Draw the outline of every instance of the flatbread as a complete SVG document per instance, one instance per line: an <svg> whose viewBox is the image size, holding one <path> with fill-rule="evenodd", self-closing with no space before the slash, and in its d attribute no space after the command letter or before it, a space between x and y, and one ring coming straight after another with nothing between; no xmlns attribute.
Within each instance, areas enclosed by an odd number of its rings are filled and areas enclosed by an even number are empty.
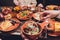
<svg viewBox="0 0 60 40"><path fill-rule="evenodd" d="M3 30L7 29L8 27L12 26L11 22L8 20L6 20L2 22L0 26L2 29Z"/></svg>

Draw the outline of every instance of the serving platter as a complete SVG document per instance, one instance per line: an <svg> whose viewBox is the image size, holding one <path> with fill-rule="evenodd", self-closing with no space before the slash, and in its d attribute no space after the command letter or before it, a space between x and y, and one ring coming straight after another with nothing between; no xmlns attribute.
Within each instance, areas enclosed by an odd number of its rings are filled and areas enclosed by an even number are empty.
<svg viewBox="0 0 60 40"><path fill-rule="evenodd" d="M15 18L12 18L14 19L10 19L16 21L16 23L15 24L10 26L11 27L7 27L6 29L3 30L0 26L0 31L7 32L11 31L18 28L20 26L20 22Z"/></svg>
<svg viewBox="0 0 60 40"><path fill-rule="evenodd" d="M60 29L59 31L60 27L59 24L60 26L60 22L54 20L50 20L50 25L53 30L52 29L51 33L48 33L49 36L51 36L55 37L60 36Z"/></svg>

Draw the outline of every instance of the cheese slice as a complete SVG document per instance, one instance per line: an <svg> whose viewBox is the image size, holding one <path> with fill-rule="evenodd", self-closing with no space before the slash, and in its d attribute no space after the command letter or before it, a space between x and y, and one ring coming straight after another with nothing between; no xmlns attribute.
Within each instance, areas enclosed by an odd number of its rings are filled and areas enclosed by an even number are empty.
<svg viewBox="0 0 60 40"><path fill-rule="evenodd" d="M55 25L55 32L60 32L60 22L56 22Z"/></svg>
<svg viewBox="0 0 60 40"><path fill-rule="evenodd" d="M12 26L11 22L8 20L4 21L3 21L0 26L2 29L2 30L6 30L8 27Z"/></svg>
<svg viewBox="0 0 60 40"><path fill-rule="evenodd" d="M39 13L35 13L35 19L40 20L40 14Z"/></svg>

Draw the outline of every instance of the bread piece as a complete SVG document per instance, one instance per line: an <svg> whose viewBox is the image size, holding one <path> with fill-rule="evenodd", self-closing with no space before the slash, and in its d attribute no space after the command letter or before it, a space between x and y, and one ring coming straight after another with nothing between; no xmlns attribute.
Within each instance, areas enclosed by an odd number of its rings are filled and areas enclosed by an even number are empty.
<svg viewBox="0 0 60 40"><path fill-rule="evenodd" d="M9 20L6 20L2 22L0 26L1 26L2 30L4 30L13 25L11 23Z"/></svg>

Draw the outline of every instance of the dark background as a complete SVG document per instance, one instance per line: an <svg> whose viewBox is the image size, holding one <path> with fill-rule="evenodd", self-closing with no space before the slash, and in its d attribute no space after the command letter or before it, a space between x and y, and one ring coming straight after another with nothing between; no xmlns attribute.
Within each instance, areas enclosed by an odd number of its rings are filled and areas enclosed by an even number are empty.
<svg viewBox="0 0 60 40"><path fill-rule="evenodd" d="M0 0L0 6L14 6L13 0Z"/></svg>
<svg viewBox="0 0 60 40"><path fill-rule="evenodd" d="M37 6L40 2L41 3L45 6L50 4L59 5L60 5L60 0L37 0Z"/></svg>
<svg viewBox="0 0 60 40"><path fill-rule="evenodd" d="M40 3L41 3L45 6L49 4L51 4L60 5L60 0L36 0L38 5ZM0 0L0 6L15 6L13 2L13 0Z"/></svg>
<svg viewBox="0 0 60 40"><path fill-rule="evenodd" d="M19 35L20 36L16 35L11 35L7 33L1 33L0 36L1 39L4 40L23 40L21 36ZM60 36L56 37L49 36L45 39L44 38L40 38L37 40L60 40Z"/></svg>

